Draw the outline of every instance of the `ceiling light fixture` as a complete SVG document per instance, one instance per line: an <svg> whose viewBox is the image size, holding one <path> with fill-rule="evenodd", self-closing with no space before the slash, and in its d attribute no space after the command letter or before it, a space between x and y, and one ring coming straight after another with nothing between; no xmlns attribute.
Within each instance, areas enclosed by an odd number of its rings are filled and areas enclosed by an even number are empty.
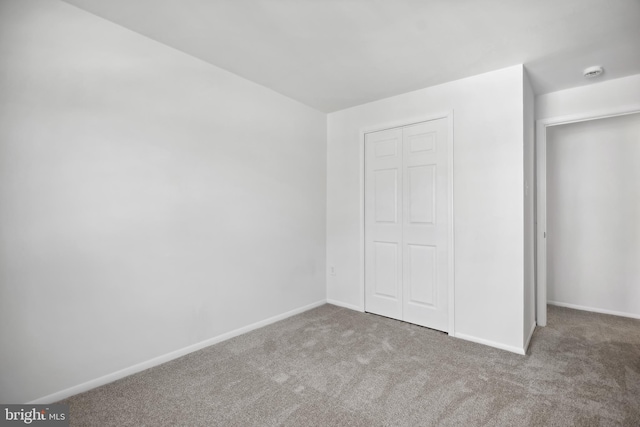
<svg viewBox="0 0 640 427"><path fill-rule="evenodd" d="M593 66L586 68L583 72L583 76L588 79L600 76L604 71L603 67L599 66Z"/></svg>

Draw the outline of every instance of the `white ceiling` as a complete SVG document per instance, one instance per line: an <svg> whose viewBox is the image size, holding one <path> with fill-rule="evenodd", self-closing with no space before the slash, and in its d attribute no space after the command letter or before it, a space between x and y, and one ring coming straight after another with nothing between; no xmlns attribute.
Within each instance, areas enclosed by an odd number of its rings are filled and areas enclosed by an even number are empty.
<svg viewBox="0 0 640 427"><path fill-rule="evenodd" d="M521 63L525 64L538 94L591 83L582 77L582 70L589 65L604 65L606 72L598 81L640 73L640 0L108 0L65 0L71 4L281 93L324 112L331 112L375 100Z"/></svg>

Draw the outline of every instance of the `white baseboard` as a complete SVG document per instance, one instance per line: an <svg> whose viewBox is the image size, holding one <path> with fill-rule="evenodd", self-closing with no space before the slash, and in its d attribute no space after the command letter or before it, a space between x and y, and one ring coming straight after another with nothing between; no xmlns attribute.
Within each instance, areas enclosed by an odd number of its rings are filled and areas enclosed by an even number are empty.
<svg viewBox="0 0 640 427"><path fill-rule="evenodd" d="M565 303L554 301L547 301L548 304L551 305L568 308L579 310L599 313L631 318L640 319L640 314L622 312L610 310L591 307L577 305L573 304Z"/></svg>
<svg viewBox="0 0 640 427"><path fill-rule="evenodd" d="M530 344L531 339L536 328L536 323L535 320L532 324L531 329L530 331L524 347L524 351L526 355L526 353Z"/></svg>
<svg viewBox="0 0 640 427"><path fill-rule="evenodd" d="M321 300L310 304L306 305L243 327L174 351L117 371L60 391L59 391L26 403L29 404L48 404L65 399L72 396L112 382L125 377L159 365L207 347L279 321L292 316L309 310L325 304L327 300Z"/></svg>
<svg viewBox="0 0 640 427"><path fill-rule="evenodd" d="M354 305L331 299L327 299L326 301L329 305L330 304L338 306L357 311L362 312L365 310L361 307Z"/></svg>
<svg viewBox="0 0 640 427"><path fill-rule="evenodd" d="M460 333L456 333L454 336L461 339L485 345L504 350L521 355L525 355L526 353L525 349L496 342L464 334Z"/></svg>

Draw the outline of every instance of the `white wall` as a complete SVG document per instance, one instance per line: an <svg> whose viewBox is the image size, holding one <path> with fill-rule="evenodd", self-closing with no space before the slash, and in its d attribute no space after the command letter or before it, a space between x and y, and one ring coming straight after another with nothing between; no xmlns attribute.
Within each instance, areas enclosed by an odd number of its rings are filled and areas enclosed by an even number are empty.
<svg viewBox="0 0 640 427"><path fill-rule="evenodd" d="M325 299L326 116L280 95L61 2L46 0L0 2L0 338L0 401L5 403L30 401L276 315Z"/></svg>
<svg viewBox="0 0 640 427"><path fill-rule="evenodd" d="M547 131L547 226L548 274L547 297L550 302L607 312L624 314L640 318L640 227L637 222L640 217L640 169L637 164L640 157L640 114L549 127Z"/></svg>
<svg viewBox="0 0 640 427"><path fill-rule="evenodd" d="M551 118L617 109L627 106L640 104L640 74L627 77L555 92L536 97L536 119Z"/></svg>
<svg viewBox="0 0 640 427"><path fill-rule="evenodd" d="M335 276L327 276L327 297L331 301L355 308L363 309L361 186L361 134L363 130L414 121L447 111L454 110L455 295L455 335L520 352L523 347L524 214L523 169L523 66L509 68L405 94L330 114L328 120L327 231L327 265L335 267Z"/></svg>
<svg viewBox="0 0 640 427"><path fill-rule="evenodd" d="M534 226L535 214L534 198L535 194L534 162L535 156L534 148L535 144L534 134L535 96L527 73L525 71L524 76L523 100L524 104L523 140L524 148L524 254L524 313L523 332L524 346L527 346L536 323L535 302L535 230Z"/></svg>

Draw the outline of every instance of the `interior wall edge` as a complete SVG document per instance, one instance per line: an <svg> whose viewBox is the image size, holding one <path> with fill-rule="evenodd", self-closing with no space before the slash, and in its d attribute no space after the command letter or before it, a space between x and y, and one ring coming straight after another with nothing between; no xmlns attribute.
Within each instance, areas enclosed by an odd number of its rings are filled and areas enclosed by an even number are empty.
<svg viewBox="0 0 640 427"><path fill-rule="evenodd" d="M453 336L457 338L476 343L488 346L507 351L521 355L526 355L526 347L520 347L512 346L505 344L481 338L461 333L455 333Z"/></svg>
<svg viewBox="0 0 640 427"><path fill-rule="evenodd" d="M526 341L524 347L525 355L528 350L531 340L535 331L537 325L535 321L534 321L532 325Z"/></svg>
<svg viewBox="0 0 640 427"><path fill-rule="evenodd" d="M365 312L364 307L348 303L347 303L337 300L327 298L326 303L345 308L352 310L361 312Z"/></svg>
<svg viewBox="0 0 640 427"><path fill-rule="evenodd" d="M523 307L523 338L526 350L531 335L530 331L536 326L536 309L535 304L536 296L535 259L535 160L535 137L534 133L535 123L535 96L527 70L523 68L523 142L524 194L523 198L524 218L523 230L524 234L524 278Z"/></svg>

